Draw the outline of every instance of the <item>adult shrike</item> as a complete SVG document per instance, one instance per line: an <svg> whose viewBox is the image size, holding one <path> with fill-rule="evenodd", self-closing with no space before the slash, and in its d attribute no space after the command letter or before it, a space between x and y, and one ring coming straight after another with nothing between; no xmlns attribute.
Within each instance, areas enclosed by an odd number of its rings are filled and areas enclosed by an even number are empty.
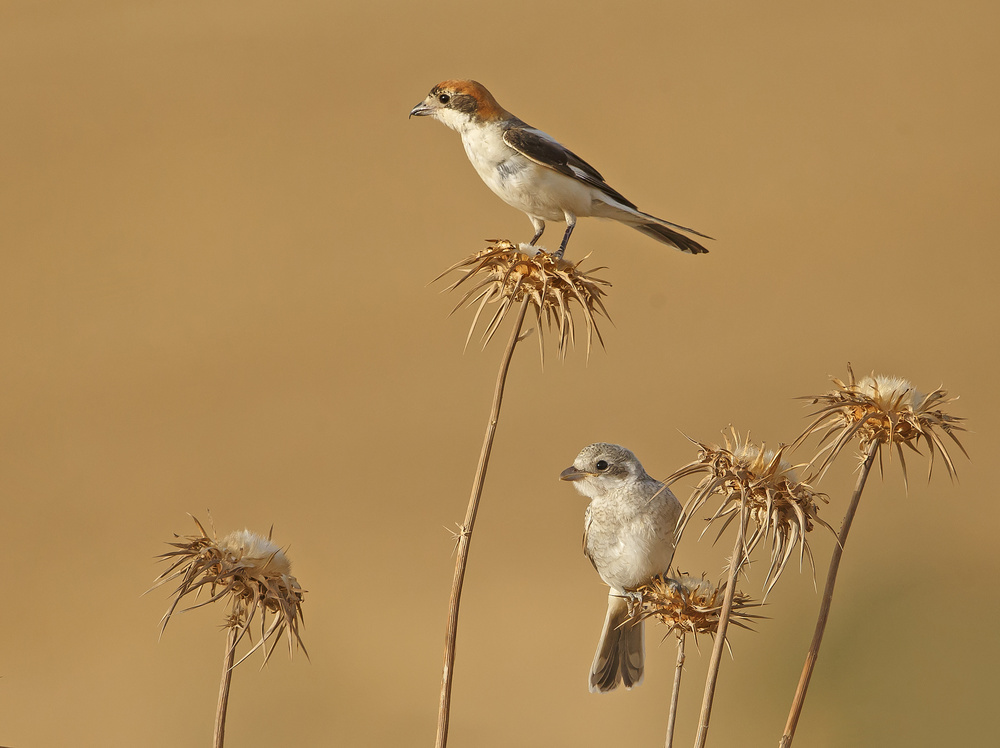
<svg viewBox="0 0 1000 748"><path fill-rule="evenodd" d="M642 682L644 667L644 644L643 623L630 618L626 592L666 572L671 563L675 547L674 532L682 511L680 503L663 483L649 476L631 451L615 444L597 443L584 447L571 466L560 473L561 480L572 481L578 492L591 499L585 515L584 550L603 580L609 585L608 610L589 678L589 691L605 692L615 689L620 681L628 690Z"/></svg>
<svg viewBox="0 0 1000 748"><path fill-rule="evenodd" d="M534 245L542 235L546 220L568 223L558 253L563 254L578 217L601 217L621 222L659 241L691 254L706 253L708 249L674 229L710 238L692 229L677 225L638 210L634 204L608 185L598 171L547 134L530 126L500 106L491 93L478 82L469 80L447 80L435 86L424 100L410 111L410 116L431 116L461 134L467 155L480 177L505 202L527 214L536 232L529 243Z"/></svg>

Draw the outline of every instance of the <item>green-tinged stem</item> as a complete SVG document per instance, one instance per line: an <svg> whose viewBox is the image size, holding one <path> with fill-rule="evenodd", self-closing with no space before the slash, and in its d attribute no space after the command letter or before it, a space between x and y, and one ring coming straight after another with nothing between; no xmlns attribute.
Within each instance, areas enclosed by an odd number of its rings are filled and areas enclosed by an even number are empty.
<svg viewBox="0 0 1000 748"><path fill-rule="evenodd" d="M467 510L465 521L462 526L458 541L456 565L451 592L447 625L443 673L437 727L436 748L444 748L447 744L450 714L452 683L460 602L471 538L480 501L501 406L506 378L514 350L519 340L523 321L531 298L525 293L509 340L501 361L490 415Z"/></svg>
<svg viewBox="0 0 1000 748"><path fill-rule="evenodd" d="M833 550L825 588L814 634L797 687L782 738L779 743L779 748L787 748L791 745L804 702L809 684L816 662L828 619L840 563L849 532L855 515L870 471L879 449L879 442L873 442L870 446L857 481L852 499L844 518L838 541Z"/></svg>
<svg viewBox="0 0 1000 748"><path fill-rule="evenodd" d="M219 695L214 732L213 748L223 748L225 736L225 727L233 667L237 635L237 628L231 625L228 630Z"/></svg>
<svg viewBox="0 0 1000 748"><path fill-rule="evenodd" d="M686 634L679 634L677 644L677 657L667 730L665 748L672 748L675 727L679 696L683 667L685 660L685 644Z"/></svg>
<svg viewBox="0 0 1000 748"><path fill-rule="evenodd" d="M746 520L746 496L741 496L739 523L739 529L730 562L730 570L709 667L699 721L699 725L695 744L696 748L705 748L714 696L730 618L735 592L737 576L744 559Z"/></svg>

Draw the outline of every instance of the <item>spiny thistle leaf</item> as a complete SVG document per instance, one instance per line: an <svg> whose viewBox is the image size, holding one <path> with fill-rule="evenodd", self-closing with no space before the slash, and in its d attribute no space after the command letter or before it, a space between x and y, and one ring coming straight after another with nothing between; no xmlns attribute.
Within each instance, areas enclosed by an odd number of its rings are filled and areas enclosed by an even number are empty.
<svg viewBox="0 0 1000 748"><path fill-rule="evenodd" d="M463 307L477 307L466 341L467 346L488 303L497 305L482 335L482 345L486 346L501 325L507 313L527 296L536 315L540 352L544 361L544 328L556 332L558 356L565 358L568 347L576 344L576 323L573 311L578 307L585 325L587 352L589 358L595 335L600 345L605 345L596 321L599 315L611 320L602 300L611 284L591 274L604 268L581 271L579 266L587 257L575 263L526 245L517 246L507 240L493 240L491 246L464 259L448 268L435 281L452 272L460 272L462 276L445 290L455 290L466 284L468 289L453 311Z"/></svg>
<svg viewBox="0 0 1000 748"><path fill-rule="evenodd" d="M636 614L641 619L652 617L668 627L667 634L674 633L680 636L688 634L708 634L714 637L717 632L725 594L726 583L714 584L706 579L704 575L696 577L677 571L674 577L659 576L634 591L641 597L636 607ZM736 590L734 594L730 623L749 630L751 621L763 617L747 612L752 608L761 606L746 595Z"/></svg>
<svg viewBox="0 0 1000 748"><path fill-rule="evenodd" d="M812 434L820 434L820 450L811 463L818 463L821 476L851 440L857 438L861 454L867 454L871 444L877 444L881 467L881 448L887 446L891 458L893 447L899 458L905 485L907 480L904 446L919 454L920 440L926 444L928 452L928 481L932 473L935 455L940 453L950 478L956 477L955 465L941 436L946 434L968 458L967 453L955 433L965 431L961 423L964 419L949 414L942 407L955 401L940 387L924 396L907 379L873 374L857 379L848 363L848 381L831 378L837 388L823 395L801 398L821 407L813 413L814 419L794 443L799 445Z"/></svg>
<svg viewBox="0 0 1000 748"><path fill-rule="evenodd" d="M225 599L230 603L223 627L237 630L234 647L250 632L250 625L259 612L260 619L260 639L236 665L240 663L273 638L271 646L263 650L265 665L282 635L286 634L290 656L297 645L308 655L299 633L304 591L290 571L290 562L285 552L266 537L244 530L234 532L219 541L214 532L210 536L197 518L192 517L201 533L194 535L176 536L177 542L168 543L175 549L158 557L171 566L158 577L153 589L179 578L170 606L161 620L161 635L183 599L193 593L196 600L204 589L209 598L179 612L185 612Z"/></svg>
<svg viewBox="0 0 1000 748"><path fill-rule="evenodd" d="M817 501L827 502L825 495L816 491L806 482L798 480L794 467L782 458L787 446L772 451L751 442L748 435L744 438L731 428L732 440L726 434L724 446L695 442L700 449L697 458L665 479L668 484L688 475L703 475L686 505L677 529L678 540L692 517L713 495L723 496L722 502L708 522L722 521L721 534L740 513L741 500L745 499L747 531L742 557L737 564L745 563L756 546L770 535L771 542L771 562L764 586L767 594L778 580L797 544L799 548L799 567L807 557L815 575L812 553L807 541L807 535L817 523L834 532L832 527L818 516L819 508ZM755 527L749 532L750 521Z"/></svg>

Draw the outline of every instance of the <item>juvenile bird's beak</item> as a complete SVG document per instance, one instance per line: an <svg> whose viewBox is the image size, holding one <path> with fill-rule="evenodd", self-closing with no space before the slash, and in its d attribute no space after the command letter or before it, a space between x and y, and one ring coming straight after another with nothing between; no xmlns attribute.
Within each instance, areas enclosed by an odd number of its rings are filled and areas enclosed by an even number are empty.
<svg viewBox="0 0 1000 748"><path fill-rule="evenodd" d="M418 116L427 116L433 114L434 109L424 101L415 106L410 112L409 117Z"/></svg>
<svg viewBox="0 0 1000 748"><path fill-rule="evenodd" d="M575 481L583 479L590 475L589 472L578 470L575 466L571 466L561 472L559 476L561 480L570 481Z"/></svg>

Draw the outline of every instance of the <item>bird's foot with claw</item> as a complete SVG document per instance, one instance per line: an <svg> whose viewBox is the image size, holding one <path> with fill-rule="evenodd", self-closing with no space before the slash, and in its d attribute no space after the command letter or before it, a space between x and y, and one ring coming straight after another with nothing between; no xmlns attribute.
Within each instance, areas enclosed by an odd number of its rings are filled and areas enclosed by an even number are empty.
<svg viewBox="0 0 1000 748"><path fill-rule="evenodd" d="M637 607L641 605L643 601L643 597L642 593L634 590L625 590L622 596L625 600L627 604L629 617L632 617L635 613Z"/></svg>
<svg viewBox="0 0 1000 748"><path fill-rule="evenodd" d="M686 598L688 594L687 588L677 580L664 575L661 578L668 587L669 587L678 595Z"/></svg>

